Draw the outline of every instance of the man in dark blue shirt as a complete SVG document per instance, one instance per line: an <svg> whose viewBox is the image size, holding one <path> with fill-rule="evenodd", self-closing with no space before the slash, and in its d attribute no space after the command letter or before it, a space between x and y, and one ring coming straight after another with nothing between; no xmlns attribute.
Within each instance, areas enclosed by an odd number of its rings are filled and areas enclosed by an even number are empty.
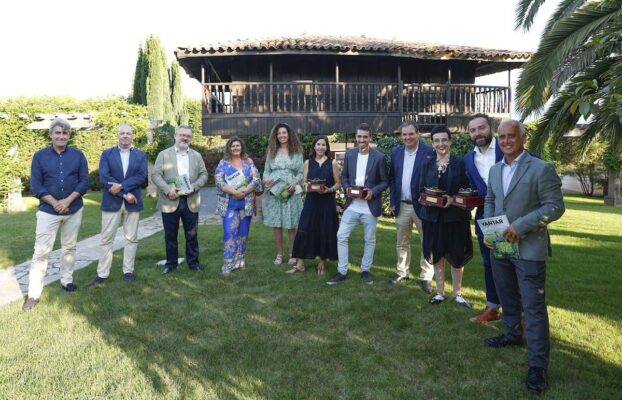
<svg viewBox="0 0 622 400"><path fill-rule="evenodd" d="M51 122L49 130L52 145L36 152L33 157L31 167L31 188L33 195L40 200L39 210L36 215L37 220L35 246L30 271L28 297L23 306L23 310L28 310L38 304L42 291L48 263L48 256L53 247L58 229L61 231L61 285L64 290L72 292L78 288L73 283L73 271L76 249L76 243L82 216L83 206L82 197L88 189L88 168L86 158L81 151L67 146L71 135L71 128L67 120L57 119Z"/></svg>

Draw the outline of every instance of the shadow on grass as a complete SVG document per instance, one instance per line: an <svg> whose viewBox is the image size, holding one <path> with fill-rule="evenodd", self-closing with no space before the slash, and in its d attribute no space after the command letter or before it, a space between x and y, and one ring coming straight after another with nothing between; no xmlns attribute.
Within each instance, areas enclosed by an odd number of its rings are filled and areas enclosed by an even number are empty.
<svg viewBox="0 0 622 400"><path fill-rule="evenodd" d="M153 266L164 252L161 233L140 243L137 261L137 281L127 285L119 277L120 254L116 253L113 275L103 286L83 290L70 297L56 289L49 290L45 300L82 316L102 333L108 343L124 352L148 379L156 395L165 398L342 398L395 399L464 397L469 398L528 398L524 383L527 367L525 348L496 351L482 347L482 339L502 332L502 323L479 326L468 323L470 312L448 301L440 306L429 306L416 281L395 288L383 283L394 271L395 256L394 237L380 237L375 263L374 286L363 285L354 269L345 282L335 287L325 286L325 279L337 270L335 263L328 263L327 277L317 277L307 262L308 272L291 276L283 273L286 267L272 267L273 247L271 231L257 224L252 225L247 269L224 279L218 272L220 261L220 226L201 227L202 260L207 272L197 273L183 268L165 277ZM596 356L571 340L556 339L567 335L563 328L553 325L552 360L548 398L614 398L619 392L621 365ZM482 297L481 266L465 281L469 295ZM351 242L352 264L358 263L362 250L361 231L357 228ZM76 282L83 283L95 275L95 265L76 273ZM481 262L473 260L470 265L479 266Z"/></svg>

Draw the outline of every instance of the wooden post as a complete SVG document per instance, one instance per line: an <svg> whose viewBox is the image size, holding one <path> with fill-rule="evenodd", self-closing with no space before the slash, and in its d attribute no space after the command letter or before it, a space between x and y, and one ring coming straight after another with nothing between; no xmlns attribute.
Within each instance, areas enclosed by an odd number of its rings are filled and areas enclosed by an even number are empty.
<svg viewBox="0 0 622 400"><path fill-rule="evenodd" d="M444 105L445 108L444 113L447 118L449 106L449 102L451 99L451 91L452 75L451 66L448 66L448 73L446 89Z"/></svg>
<svg viewBox="0 0 622 400"><path fill-rule="evenodd" d="M272 59L269 64L269 72L270 92L270 96L269 109L271 113L274 112L273 107L273 66Z"/></svg>
<svg viewBox="0 0 622 400"><path fill-rule="evenodd" d="M340 108L339 105L340 101L339 92L339 65L337 61L336 60L335 67L335 76L336 88L335 92L336 94L335 105L335 109L338 113Z"/></svg>
<svg viewBox="0 0 622 400"><path fill-rule="evenodd" d="M508 104L507 113L511 115L512 111L512 106L511 108L512 101L512 97L511 78L511 68L509 63L507 64L508 76Z"/></svg>
<svg viewBox="0 0 622 400"><path fill-rule="evenodd" d="M401 63L399 62L398 61L397 68L398 91L398 107L400 114L401 119L403 119L404 110L403 109L403 83L401 73Z"/></svg>

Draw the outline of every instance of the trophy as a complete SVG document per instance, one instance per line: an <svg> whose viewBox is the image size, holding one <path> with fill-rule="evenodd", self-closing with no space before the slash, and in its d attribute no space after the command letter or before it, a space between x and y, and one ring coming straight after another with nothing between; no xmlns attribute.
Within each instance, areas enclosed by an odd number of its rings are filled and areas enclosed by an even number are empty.
<svg viewBox="0 0 622 400"><path fill-rule="evenodd" d="M350 198L358 198L363 199L367 197L368 193L368 189L362 186L351 186L347 189L347 193Z"/></svg>
<svg viewBox="0 0 622 400"><path fill-rule="evenodd" d="M478 191L470 188L463 189L462 188L458 190L458 195L455 196L453 205L463 209L470 210L470 209L484 205L484 197L478 195Z"/></svg>
<svg viewBox="0 0 622 400"><path fill-rule="evenodd" d="M419 200L421 204L428 206L443 207L446 202L446 198L442 196L447 192L436 187L425 187L423 193L421 193Z"/></svg>
<svg viewBox="0 0 622 400"><path fill-rule="evenodd" d="M322 179L313 179L309 181L308 180L306 187L306 191L309 192L318 192L322 193L326 191L326 181Z"/></svg>

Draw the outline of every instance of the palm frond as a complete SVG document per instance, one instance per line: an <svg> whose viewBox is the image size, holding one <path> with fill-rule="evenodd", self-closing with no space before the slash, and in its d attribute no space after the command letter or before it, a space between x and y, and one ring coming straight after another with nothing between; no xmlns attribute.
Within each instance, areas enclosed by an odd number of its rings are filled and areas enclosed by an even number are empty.
<svg viewBox="0 0 622 400"><path fill-rule="evenodd" d="M606 74L616 65L617 60L609 58L596 60L592 65L582 72L574 76L548 107L546 111L540 120L532 137L529 142L529 148L539 154L542 152L549 137L552 141L553 146L559 144L564 134L574 128L581 116L579 112L573 112L569 100L573 100L577 89L585 81L599 79ZM588 142L597 136L589 134L581 136ZM597 126L600 131L600 125L594 125L594 119L592 119L589 124Z"/></svg>
<svg viewBox="0 0 622 400"><path fill-rule="evenodd" d="M582 7L588 0L562 0L558 5L556 9L551 16L548 21L543 32L547 32L551 30L554 24L564 18L569 16L576 10Z"/></svg>
<svg viewBox="0 0 622 400"><path fill-rule="evenodd" d="M518 108L523 115L528 115L538 111L543 107L551 96L550 82L558 66L576 49L583 46L590 37L601 30L620 12L619 8L589 4L578 10L571 15L560 20L551 31L545 33L537 51L526 64L518 82L516 99Z"/></svg>
<svg viewBox="0 0 622 400"><path fill-rule="evenodd" d="M597 46L590 46L588 47L581 47L579 48L568 56L555 71L551 80L550 87L551 85L551 95L557 95L560 89L566 81L576 74L584 70L594 62L597 56Z"/></svg>
<svg viewBox="0 0 622 400"><path fill-rule="evenodd" d="M527 32L531 27L534 19L541 6L545 3L546 0L520 0L516 6L516 10L515 29L522 29Z"/></svg>

